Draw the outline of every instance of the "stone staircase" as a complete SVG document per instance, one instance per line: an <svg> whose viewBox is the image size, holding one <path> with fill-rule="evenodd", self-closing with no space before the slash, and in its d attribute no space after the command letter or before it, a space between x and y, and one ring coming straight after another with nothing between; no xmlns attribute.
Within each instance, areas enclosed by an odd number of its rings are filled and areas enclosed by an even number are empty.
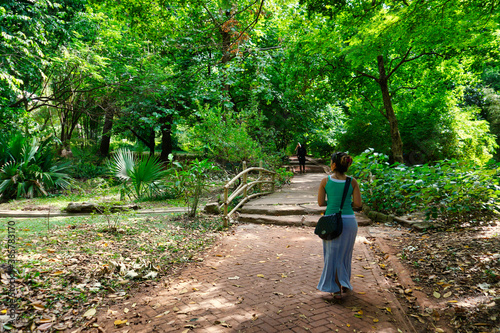
<svg viewBox="0 0 500 333"><path fill-rule="evenodd" d="M321 179L327 176L328 167L324 166L318 161L309 158L306 164L306 174L299 174L298 160L292 158L288 168L291 170L296 170L295 175L292 179L290 184L286 185L276 192L261 198L254 199L245 204L239 211L237 217L237 221L246 223L271 224L297 226L307 226L314 227L320 217L324 212L326 207L318 207L317 200L318 189ZM361 213L356 213L357 219L359 225L369 225L372 221Z"/></svg>

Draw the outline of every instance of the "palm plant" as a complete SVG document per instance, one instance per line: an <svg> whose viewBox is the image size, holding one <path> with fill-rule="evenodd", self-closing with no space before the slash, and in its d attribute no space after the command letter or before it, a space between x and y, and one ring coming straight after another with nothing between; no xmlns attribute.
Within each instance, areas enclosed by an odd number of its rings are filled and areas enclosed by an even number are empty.
<svg viewBox="0 0 500 333"><path fill-rule="evenodd" d="M151 198L161 193L162 188L161 181L167 174L163 167L163 163L156 157L152 156L143 156L139 158L135 158L133 153L127 149L119 149L108 161L108 166L112 174L122 181L122 196L127 195L136 199Z"/></svg>
<svg viewBox="0 0 500 333"><path fill-rule="evenodd" d="M46 196L51 191L57 189L65 189L70 185L71 178L66 172L69 167L68 163L58 163L50 147L51 137L41 141L36 138L29 140L20 135L16 135L10 140L2 140L0 144L2 147L2 156L0 156L0 195L2 200L24 197L27 198L32 198L36 196Z"/></svg>

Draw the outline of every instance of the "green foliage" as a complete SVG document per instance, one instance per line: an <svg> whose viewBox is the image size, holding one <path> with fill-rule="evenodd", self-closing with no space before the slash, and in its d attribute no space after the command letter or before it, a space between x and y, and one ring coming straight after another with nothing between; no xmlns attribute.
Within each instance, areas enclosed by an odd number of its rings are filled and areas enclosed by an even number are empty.
<svg viewBox="0 0 500 333"><path fill-rule="evenodd" d="M288 171L284 168L278 168L276 171L276 184L279 188L280 187L286 184L289 184L294 175L293 172L289 171Z"/></svg>
<svg viewBox="0 0 500 333"><path fill-rule="evenodd" d="M122 196L126 195L135 199L152 198L160 194L163 187L161 181L167 174L163 168L163 164L157 157L153 157L142 155L137 159L130 150L124 149L120 149L109 158L108 162L108 166L111 173L122 181Z"/></svg>
<svg viewBox="0 0 500 333"><path fill-rule="evenodd" d="M262 152L259 145L248 133L247 119L244 114L239 114L229 111L225 111L220 107L211 108L208 106L199 109L199 115L200 119L191 130L189 137L189 142L183 142L185 148L204 151L209 159L217 159L226 162L240 162L245 160L252 164L257 164L262 157Z"/></svg>
<svg viewBox="0 0 500 333"><path fill-rule="evenodd" d="M173 181L173 187L178 194L183 197L184 201L188 208L188 216L195 217L196 215L200 197L207 186L209 177L213 171L217 171L219 169L214 164L206 159L201 161L197 159L193 161L187 162L184 165L179 162L173 160L173 155L169 154L170 166L168 171Z"/></svg>
<svg viewBox="0 0 500 333"><path fill-rule="evenodd" d="M429 218L439 218L449 223L459 223L486 220L499 213L498 201L500 197L500 188L498 178L500 171L500 167L496 165L479 166L472 161L444 160L431 165L426 164L409 167L402 164L389 165L387 155L374 152L373 148L369 149L355 158L354 162L350 170L354 176L360 180L363 199L373 210L385 213L400 215L417 212L425 212Z"/></svg>
<svg viewBox="0 0 500 333"><path fill-rule="evenodd" d="M106 165L101 165L101 158L99 158L96 149L93 148L81 149L73 147L71 150L73 154L74 158L71 159L72 166L71 171L71 177L79 179L85 179L98 178L104 176L108 173L108 169Z"/></svg>
<svg viewBox="0 0 500 333"><path fill-rule="evenodd" d="M71 179L68 174L69 164L57 162L50 145L53 141L53 137L40 140L36 138L28 139L21 135L17 135L8 140L0 140L0 194L2 200L7 200L13 198L32 198L38 196L47 196L50 191L67 188Z"/></svg>

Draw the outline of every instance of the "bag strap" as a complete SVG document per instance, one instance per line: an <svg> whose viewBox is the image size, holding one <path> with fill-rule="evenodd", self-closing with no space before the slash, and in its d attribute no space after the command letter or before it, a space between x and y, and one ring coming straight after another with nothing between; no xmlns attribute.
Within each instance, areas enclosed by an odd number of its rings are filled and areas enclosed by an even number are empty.
<svg viewBox="0 0 500 333"><path fill-rule="evenodd" d="M341 212L347 195L351 181L351 177L346 177L346 180L343 193L342 199L340 207L339 212Z"/></svg>

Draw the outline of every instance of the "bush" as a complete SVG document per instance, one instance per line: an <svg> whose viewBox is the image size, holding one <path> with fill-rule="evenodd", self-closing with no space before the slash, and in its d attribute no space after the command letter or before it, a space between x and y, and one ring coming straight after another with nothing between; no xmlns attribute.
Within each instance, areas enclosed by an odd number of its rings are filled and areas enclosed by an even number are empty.
<svg viewBox="0 0 500 333"><path fill-rule="evenodd" d="M389 165L387 155L377 153L370 149L355 158L355 162L350 169L354 177L359 178L363 199L372 209L383 213L399 215L417 212L425 212L428 218L440 218L449 223L455 223L485 220L499 213L498 202L500 195L500 188L498 178L500 171L500 165L491 164L481 167L469 162L454 160L444 160L431 165L426 164L410 167L400 164Z"/></svg>
<svg viewBox="0 0 500 333"><path fill-rule="evenodd" d="M196 150L201 151L211 160L216 160L234 163L235 162L239 163L244 160L248 161L250 165L258 165L260 159L262 159L262 151L259 144L248 134L246 120L240 115L233 112L224 111L219 106L211 109L207 107L199 109L200 120L192 128L186 140L183 144L187 150Z"/></svg>
<svg viewBox="0 0 500 333"><path fill-rule="evenodd" d="M68 188L71 178L68 173L70 164L57 162L51 146L53 137L42 140L36 138L30 139L26 138L21 135L17 135L10 140L6 140L0 143L3 148L0 158L0 191L1 199L5 200L22 197L31 198L38 196L47 196L52 190Z"/></svg>
<svg viewBox="0 0 500 333"><path fill-rule="evenodd" d="M198 159L185 163L184 165L179 162L173 160L173 155L169 154L170 167L167 172L171 177L173 181L171 186L173 190L177 195L182 196L188 208L188 216L195 218L200 198L207 185L208 178L211 172L220 170L213 163L206 160L198 161Z"/></svg>
<svg viewBox="0 0 500 333"><path fill-rule="evenodd" d="M101 165L102 160L97 153L96 149L86 149L72 148L72 152L74 157L71 161L72 162L71 175L72 177L82 179L88 179L105 176L108 171L108 169L105 165Z"/></svg>

